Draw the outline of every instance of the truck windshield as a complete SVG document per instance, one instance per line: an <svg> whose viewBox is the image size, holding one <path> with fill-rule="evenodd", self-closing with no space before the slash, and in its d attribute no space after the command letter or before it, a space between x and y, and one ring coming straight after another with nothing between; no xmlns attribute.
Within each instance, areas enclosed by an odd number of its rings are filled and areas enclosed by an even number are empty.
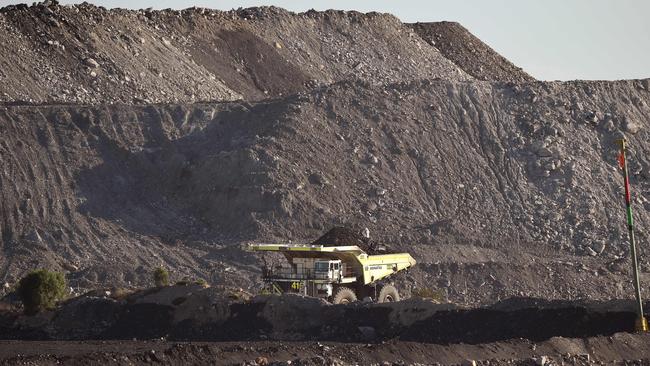
<svg viewBox="0 0 650 366"><path fill-rule="evenodd" d="M318 272L327 272L329 269L329 262L315 262L315 271Z"/></svg>

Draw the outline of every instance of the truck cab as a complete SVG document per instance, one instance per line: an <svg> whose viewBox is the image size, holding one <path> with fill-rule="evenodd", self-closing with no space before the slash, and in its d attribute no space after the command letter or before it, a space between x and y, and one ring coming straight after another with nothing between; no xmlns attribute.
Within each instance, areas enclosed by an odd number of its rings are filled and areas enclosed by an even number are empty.
<svg viewBox="0 0 650 366"><path fill-rule="evenodd" d="M340 282L342 275L342 265L341 260L316 260L314 263L314 278L319 279L327 280L333 282Z"/></svg>

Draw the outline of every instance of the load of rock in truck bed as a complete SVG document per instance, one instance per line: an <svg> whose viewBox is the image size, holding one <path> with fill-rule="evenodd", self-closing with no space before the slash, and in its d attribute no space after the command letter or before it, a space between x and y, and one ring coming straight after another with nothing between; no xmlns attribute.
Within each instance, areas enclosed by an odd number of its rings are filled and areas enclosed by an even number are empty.
<svg viewBox="0 0 650 366"><path fill-rule="evenodd" d="M319 238L312 242L313 245L336 246L357 246L363 250L368 254L372 255L377 254L386 254L395 252L385 245L379 243L361 234L361 230L359 230L347 227L334 227Z"/></svg>

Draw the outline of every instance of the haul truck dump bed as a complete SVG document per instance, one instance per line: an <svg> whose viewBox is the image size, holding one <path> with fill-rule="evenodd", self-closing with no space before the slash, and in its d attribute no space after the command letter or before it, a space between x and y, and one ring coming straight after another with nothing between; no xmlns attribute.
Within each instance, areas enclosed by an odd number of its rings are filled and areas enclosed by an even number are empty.
<svg viewBox="0 0 650 366"><path fill-rule="evenodd" d="M301 244L249 244L247 250L261 252L280 252L286 257L288 265L283 266L267 267L263 268L263 278L267 290L274 293L294 292L316 297L326 298L334 303L345 303L368 297L379 302L394 301L399 301L399 293L395 287L387 283L387 279L394 274L412 267L416 262L410 254L404 253L369 255L357 246L332 246Z"/></svg>

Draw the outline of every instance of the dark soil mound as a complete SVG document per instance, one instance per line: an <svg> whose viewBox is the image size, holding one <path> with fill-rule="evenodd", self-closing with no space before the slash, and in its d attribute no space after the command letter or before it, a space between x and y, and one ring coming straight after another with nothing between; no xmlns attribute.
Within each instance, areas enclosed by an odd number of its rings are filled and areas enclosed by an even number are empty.
<svg viewBox="0 0 650 366"><path fill-rule="evenodd" d="M334 246L355 245L360 247L369 244L369 239L364 237L355 230L347 227L334 227L312 243L316 245Z"/></svg>
<svg viewBox="0 0 650 366"><path fill-rule="evenodd" d="M357 246L369 254L376 254L387 253L387 248L384 246L363 236L360 231L349 227L334 227L312 243L313 245L336 246Z"/></svg>
<svg viewBox="0 0 650 366"><path fill-rule="evenodd" d="M52 313L48 320L43 313L39 322L29 317L10 313L0 313L0 339L80 340L85 339L153 339L164 337L170 340L187 341L242 341L258 339L292 340L367 341L378 341L398 338L414 342L478 344L519 338L540 341L559 336L576 338L611 334L632 330L635 318L632 300L616 303L594 302L546 302L542 300L514 299L509 303L518 305L505 310L488 307L461 309L449 304L435 304L426 300L405 301L389 304L374 304L358 302L341 306L332 306L321 300L294 295L257 297L248 302L226 298L220 290L198 288L192 289L179 286L155 289L159 292L140 297L135 303L119 302L106 298L81 298L68 302ZM184 301L173 304L166 301L182 294Z"/></svg>
<svg viewBox="0 0 650 366"><path fill-rule="evenodd" d="M510 82L527 82L535 79L503 57L457 22L433 22L408 24L419 36L431 45L437 48L445 57L453 62L467 73L480 80Z"/></svg>
<svg viewBox="0 0 650 366"><path fill-rule="evenodd" d="M400 336L400 340L412 340L435 343L452 343L461 342L472 344L491 342L510 339L523 338L535 341L542 341L556 336L569 337L589 337L601 335L609 335L623 331L632 331L635 315L633 311L593 312L583 307L576 307L568 306L563 308L551 309L528 308L514 311L497 311L489 309L482 309L451 311L440 312L425 320L417 322Z"/></svg>

